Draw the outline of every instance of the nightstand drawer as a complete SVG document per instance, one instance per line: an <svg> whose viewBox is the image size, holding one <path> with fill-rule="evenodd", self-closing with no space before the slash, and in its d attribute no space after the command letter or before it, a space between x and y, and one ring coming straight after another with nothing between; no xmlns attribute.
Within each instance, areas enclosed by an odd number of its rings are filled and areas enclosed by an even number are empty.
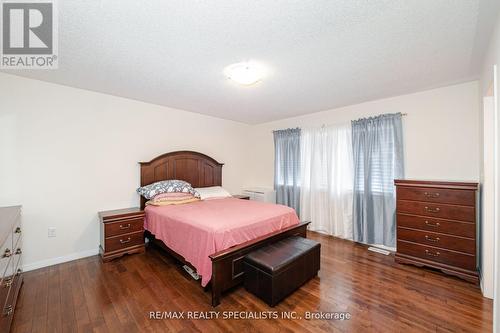
<svg viewBox="0 0 500 333"><path fill-rule="evenodd" d="M144 235L142 231L134 233L126 234L109 238L106 238L105 243L105 252L111 252L124 249L135 246L139 245L144 244Z"/></svg>
<svg viewBox="0 0 500 333"><path fill-rule="evenodd" d="M129 233L138 232L143 230L144 220L143 218L134 218L136 219L131 219L108 223L105 224L105 237L107 238L111 237L125 234Z"/></svg>

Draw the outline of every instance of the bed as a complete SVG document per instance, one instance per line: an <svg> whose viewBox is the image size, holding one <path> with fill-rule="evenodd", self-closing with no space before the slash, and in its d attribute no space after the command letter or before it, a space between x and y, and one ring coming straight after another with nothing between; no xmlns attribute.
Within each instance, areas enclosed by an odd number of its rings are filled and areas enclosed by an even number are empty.
<svg viewBox="0 0 500 333"><path fill-rule="evenodd" d="M287 237L294 236L306 237L307 222L300 222L292 209L284 206L231 198L207 200L176 206L163 206L159 207L145 206L145 199L141 197L141 208L145 209L146 215L145 225L146 235L150 243L163 249L183 263L197 270L202 276L201 286L211 287L212 305L217 307L223 292L243 282L243 259L246 254L261 247ZM176 179L187 181L195 188L199 187L222 186L222 164L210 157L200 153L188 151L179 151L161 155L148 162L141 162L141 187L161 180Z"/></svg>

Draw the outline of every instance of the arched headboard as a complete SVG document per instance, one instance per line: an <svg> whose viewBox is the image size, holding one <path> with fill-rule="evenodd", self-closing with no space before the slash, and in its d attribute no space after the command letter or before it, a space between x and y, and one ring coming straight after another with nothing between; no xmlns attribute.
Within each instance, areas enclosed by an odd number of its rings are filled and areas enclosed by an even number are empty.
<svg viewBox="0 0 500 333"><path fill-rule="evenodd" d="M173 179L183 180L188 182L195 188L199 187L222 186L222 168L223 164L208 156L198 152L190 151L176 151L174 152L166 153L155 158L148 162L139 162L141 171L140 185L143 186L159 181ZM146 201L141 195L141 209L144 209Z"/></svg>

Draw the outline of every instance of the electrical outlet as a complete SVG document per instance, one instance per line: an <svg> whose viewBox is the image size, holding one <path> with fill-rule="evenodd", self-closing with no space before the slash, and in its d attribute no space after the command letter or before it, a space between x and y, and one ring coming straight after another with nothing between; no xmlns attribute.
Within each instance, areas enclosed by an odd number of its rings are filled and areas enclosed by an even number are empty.
<svg viewBox="0 0 500 333"><path fill-rule="evenodd" d="M53 227L49 227L48 230L48 237L56 237L56 228Z"/></svg>

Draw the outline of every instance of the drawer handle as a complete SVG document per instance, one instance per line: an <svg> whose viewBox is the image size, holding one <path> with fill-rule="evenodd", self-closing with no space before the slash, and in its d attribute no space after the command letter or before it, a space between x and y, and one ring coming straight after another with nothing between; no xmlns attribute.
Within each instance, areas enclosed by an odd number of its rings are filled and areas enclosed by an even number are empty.
<svg viewBox="0 0 500 333"><path fill-rule="evenodd" d="M17 227L14 232L17 233L21 233L21 228L19 227Z"/></svg>
<svg viewBox="0 0 500 333"><path fill-rule="evenodd" d="M11 305L9 305L4 308L4 312L3 314L4 316L8 316L12 314L13 310L13 306Z"/></svg>
<svg viewBox="0 0 500 333"><path fill-rule="evenodd" d="M129 236L127 240L120 239L120 243L123 244L129 243L131 240L131 239Z"/></svg>
<svg viewBox="0 0 500 333"><path fill-rule="evenodd" d="M425 235L425 238L427 241L436 242L436 243L439 242L440 238L438 237L434 238L430 237L427 235Z"/></svg>
<svg viewBox="0 0 500 333"><path fill-rule="evenodd" d="M7 248L7 250L6 248L3 255L3 259L4 258L12 256L11 250Z"/></svg>
<svg viewBox="0 0 500 333"><path fill-rule="evenodd" d="M130 228L131 226L130 222L129 224L125 225L127 226L120 225L119 227L121 230L125 230Z"/></svg>
<svg viewBox="0 0 500 333"><path fill-rule="evenodd" d="M426 220L425 223L426 225L432 227L436 227L436 228L440 226L440 223L437 223L433 224Z"/></svg>
<svg viewBox="0 0 500 333"><path fill-rule="evenodd" d="M440 252L438 252L434 253L428 250L425 250L425 252L427 256L438 257L440 254Z"/></svg>
<svg viewBox="0 0 500 333"><path fill-rule="evenodd" d="M20 268L18 268L16 274L18 276L22 274L23 270Z"/></svg>
<svg viewBox="0 0 500 333"><path fill-rule="evenodd" d="M441 193L436 192L434 193L424 192L424 196L426 196L428 198L439 198L440 194Z"/></svg>
<svg viewBox="0 0 500 333"><path fill-rule="evenodd" d="M21 248L17 248L16 252L14 253L17 255L22 254L22 252Z"/></svg>
<svg viewBox="0 0 500 333"><path fill-rule="evenodd" d="M437 207L435 208L425 206L424 209L428 212L432 213L436 213L440 212L440 208Z"/></svg>
<svg viewBox="0 0 500 333"><path fill-rule="evenodd" d="M13 277L10 277L6 279L4 283L4 288L7 288L11 286L13 282Z"/></svg>

